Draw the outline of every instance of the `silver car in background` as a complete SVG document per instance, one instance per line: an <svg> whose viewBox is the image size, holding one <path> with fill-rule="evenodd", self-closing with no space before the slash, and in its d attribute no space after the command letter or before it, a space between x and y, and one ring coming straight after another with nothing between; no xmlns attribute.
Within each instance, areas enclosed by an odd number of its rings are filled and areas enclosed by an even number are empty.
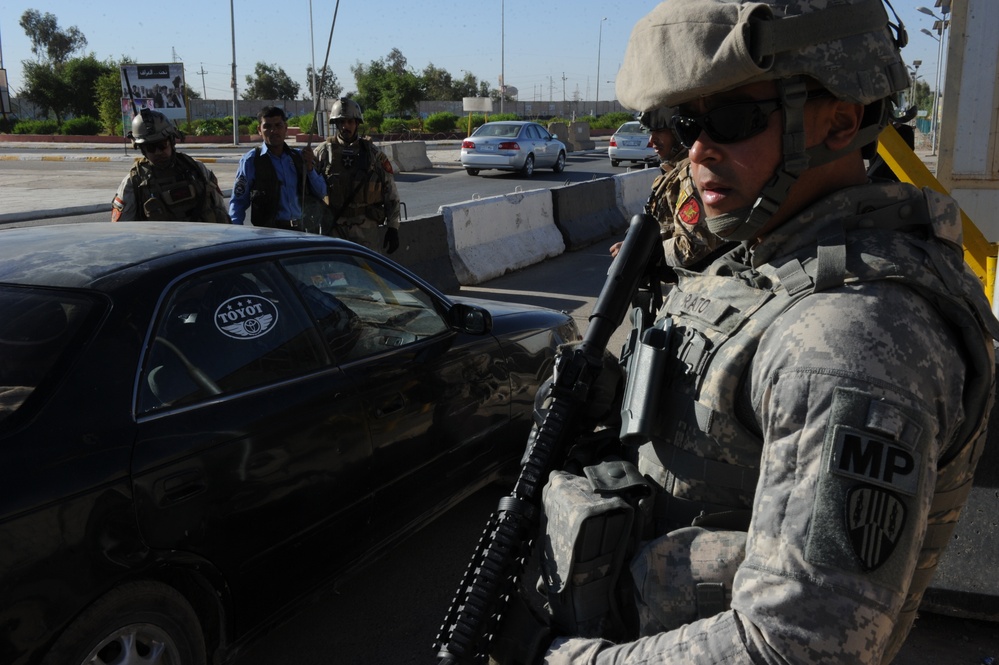
<svg viewBox="0 0 999 665"><path fill-rule="evenodd" d="M637 121L629 121L621 125L611 137L608 148L608 152L612 167L617 167L623 162L643 163L649 165L658 164L660 160L652 144L650 132Z"/></svg>
<svg viewBox="0 0 999 665"><path fill-rule="evenodd" d="M518 171L527 177L531 176L536 168L551 168L556 174L564 171L566 158L566 146L538 123L525 121L496 121L483 124L461 143L460 162L469 175L476 176L484 169L493 169L509 171Z"/></svg>

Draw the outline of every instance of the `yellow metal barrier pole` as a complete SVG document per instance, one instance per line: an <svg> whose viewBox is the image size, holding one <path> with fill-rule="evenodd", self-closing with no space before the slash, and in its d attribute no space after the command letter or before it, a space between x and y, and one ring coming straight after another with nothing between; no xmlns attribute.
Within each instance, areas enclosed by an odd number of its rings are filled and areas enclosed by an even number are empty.
<svg viewBox="0 0 999 665"><path fill-rule="evenodd" d="M921 188L928 187L938 192L949 195L949 193L908 146L892 125L888 125L879 137L878 152L899 179ZM990 303L992 302L995 273L996 247L988 241L965 213L961 210L965 260L982 282ZM991 276L988 265L990 258L993 262Z"/></svg>

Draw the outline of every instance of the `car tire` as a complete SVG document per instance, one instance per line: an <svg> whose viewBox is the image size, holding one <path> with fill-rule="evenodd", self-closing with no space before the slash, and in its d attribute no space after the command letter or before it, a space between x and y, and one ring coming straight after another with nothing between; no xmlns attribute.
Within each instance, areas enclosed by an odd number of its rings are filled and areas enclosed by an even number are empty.
<svg viewBox="0 0 999 665"><path fill-rule="evenodd" d="M620 160L612 159L611 160L610 159L612 168L613 167L616 167L620 165Z"/></svg>
<svg viewBox="0 0 999 665"><path fill-rule="evenodd" d="M566 162L566 156L564 152L560 151L557 159L552 169L556 173L560 173L564 171Z"/></svg>
<svg viewBox="0 0 999 665"><path fill-rule="evenodd" d="M526 177L531 177L534 172L534 158L533 154L530 154L526 157L524 165L521 169L521 173Z"/></svg>
<svg viewBox="0 0 999 665"><path fill-rule="evenodd" d="M475 169L469 168L470 169L466 169L467 174L471 176L475 176L479 175L480 171L479 169Z"/></svg>
<svg viewBox="0 0 999 665"><path fill-rule="evenodd" d="M172 587L152 582L137 582L123 585L111 591L85 610L59 637L41 665L87 665L93 663L113 663L166 662L175 665L206 665L206 646L197 616L189 602Z"/></svg>

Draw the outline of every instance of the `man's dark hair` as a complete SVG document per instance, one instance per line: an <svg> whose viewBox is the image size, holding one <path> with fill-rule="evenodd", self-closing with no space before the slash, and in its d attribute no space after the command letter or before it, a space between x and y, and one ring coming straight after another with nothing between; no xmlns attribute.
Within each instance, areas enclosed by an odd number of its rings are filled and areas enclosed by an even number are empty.
<svg viewBox="0 0 999 665"><path fill-rule="evenodd" d="M264 118L279 116L284 120L288 120L283 108L276 106L264 106L257 114L258 121L262 122Z"/></svg>

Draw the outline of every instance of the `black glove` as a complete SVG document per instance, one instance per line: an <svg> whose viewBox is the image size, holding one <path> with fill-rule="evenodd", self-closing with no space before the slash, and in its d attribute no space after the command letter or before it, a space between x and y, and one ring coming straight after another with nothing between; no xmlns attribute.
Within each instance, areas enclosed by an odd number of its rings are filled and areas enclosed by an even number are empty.
<svg viewBox="0 0 999 665"><path fill-rule="evenodd" d="M529 607L527 602L518 592L514 592L511 596L497 632L492 642L489 661L491 665L537 665L541 662L554 637L546 617L541 617Z"/></svg>
<svg viewBox="0 0 999 665"><path fill-rule="evenodd" d="M388 255L393 253L399 248L399 233L397 228L387 227L386 230L383 243L383 249L387 251Z"/></svg>

